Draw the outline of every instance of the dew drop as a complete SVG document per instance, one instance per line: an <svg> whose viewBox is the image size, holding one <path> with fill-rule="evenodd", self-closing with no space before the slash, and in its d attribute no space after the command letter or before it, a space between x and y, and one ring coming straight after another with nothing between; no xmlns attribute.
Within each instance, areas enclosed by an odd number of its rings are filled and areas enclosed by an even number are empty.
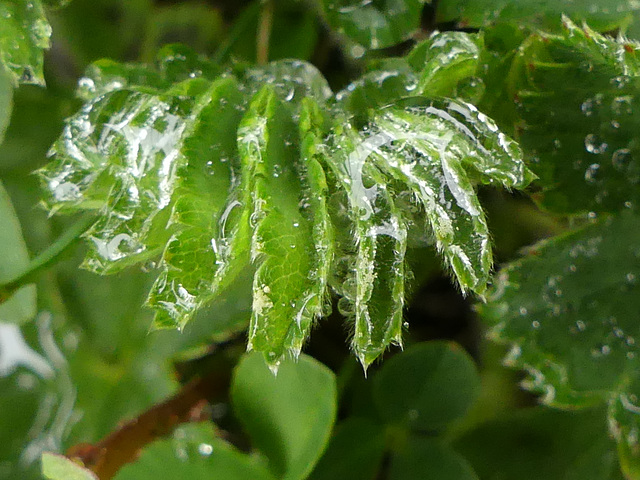
<svg viewBox="0 0 640 480"><path fill-rule="evenodd" d="M213 446L209 444L205 443L201 443L198 447L198 452L203 456L210 456L213 452Z"/></svg>

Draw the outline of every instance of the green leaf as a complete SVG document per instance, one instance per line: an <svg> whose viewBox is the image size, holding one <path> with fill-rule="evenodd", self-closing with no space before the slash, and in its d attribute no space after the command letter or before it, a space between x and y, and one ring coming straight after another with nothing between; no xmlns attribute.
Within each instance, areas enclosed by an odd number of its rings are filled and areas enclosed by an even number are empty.
<svg viewBox="0 0 640 480"><path fill-rule="evenodd" d="M8 282L25 270L29 264L29 254L23 238L19 221L8 194L0 181L0 244L3 253L0 257L0 282ZM27 285L18 290L6 301L0 304L0 321L19 324L29 321L35 317L37 310L35 285Z"/></svg>
<svg viewBox="0 0 640 480"><path fill-rule="evenodd" d="M50 453L44 453L42 457L42 473L47 479L54 480L96 480L97 478L92 472L86 469L69 459L63 456Z"/></svg>
<svg viewBox="0 0 640 480"><path fill-rule="evenodd" d="M198 115L194 117L191 129L185 136L180 155L185 158L176 173L175 203L169 224L179 225L178 232L169 239L164 251L161 264L162 270L152 289L148 303L162 312L156 316L155 326L178 326L182 328L200 307L212 300L216 293L212 286L220 281L219 270L228 274L230 257L225 251L229 243L224 230L228 214L227 199L235 185L233 178L238 159L235 137L228 133L236 130L242 115L242 110L237 108L242 98L237 82L232 78L224 78L214 82L209 91L198 100L203 106Z"/></svg>
<svg viewBox="0 0 640 480"><path fill-rule="evenodd" d="M333 436L324 454L309 477L309 480L330 480L346 478L353 480L374 480L382 463L385 446L384 427L366 418L350 417L336 426Z"/></svg>
<svg viewBox="0 0 640 480"><path fill-rule="evenodd" d="M405 280L404 260L407 234L406 224L395 205L393 197L381 172L367 160L379 145L379 138L368 136L369 131L359 132L348 122L344 127L340 124L336 126L331 155L326 159L339 183L346 192L349 204L348 217L353 226L339 248L342 276L334 286L341 296L339 307L343 314L353 318L355 329L351 347L365 369L392 343L401 345Z"/></svg>
<svg viewBox="0 0 640 480"><path fill-rule="evenodd" d="M480 65L480 55L484 46L482 35L459 32L434 33L429 39L417 44L407 57L407 61L419 74L418 87L416 93L429 96L459 97L469 101L478 100L482 93L483 87L479 69Z"/></svg>
<svg viewBox="0 0 640 480"><path fill-rule="evenodd" d="M20 1L10 0L1 0L0 5L0 63L10 74L14 85L21 83L44 85L43 68L43 50L49 48L51 28L44 14L44 9L41 0Z"/></svg>
<svg viewBox="0 0 640 480"><path fill-rule="evenodd" d="M479 378L473 360L457 344L442 342L427 342L411 346L400 355L396 355L386 362L375 378L374 391L374 398L380 414L386 421L400 424L414 430L440 430L452 421L464 415L479 393Z"/></svg>
<svg viewBox="0 0 640 480"><path fill-rule="evenodd" d="M13 104L13 83L10 75L3 67L0 71L0 144L3 142L6 130L11 119Z"/></svg>
<svg viewBox="0 0 640 480"><path fill-rule="evenodd" d="M285 480L301 480L309 474L320 457L328 441L336 414L336 384L334 374L317 361L305 355L301 355L297 362L287 360L279 366L277 377L270 371L261 355L253 353L245 356L236 367L231 392L233 410L252 439L254 446L264 453L269 460L269 468L274 475Z"/></svg>
<svg viewBox="0 0 640 480"><path fill-rule="evenodd" d="M238 130L238 143L241 156L254 166L253 209L251 220L253 231L251 254L257 269L253 285L253 314L249 330L248 348L263 352L270 363L275 366L287 351L295 357L299 354L314 317L320 316L326 283L325 248L316 248L313 237L315 223L318 227L327 211L310 211L309 192L300 180L308 176L302 163L298 136L288 107L277 98L275 92L267 87L255 96ZM312 181L322 183L321 171L316 164L316 178ZM316 232L326 243L325 232ZM313 201L324 203L322 198Z"/></svg>
<svg viewBox="0 0 640 480"><path fill-rule="evenodd" d="M488 230L485 218L472 185L472 178L477 177L484 183L499 182L508 187L524 188L532 177L523 164L518 146L501 132L492 121L471 105L453 100L432 101L416 98L376 111L368 125L361 131L362 138L349 149L341 148L345 171L350 172L352 210L366 223L373 209L370 199L376 199L376 186L365 186L362 175L369 156L385 172L414 194L424 210L440 250L453 270L463 291L470 289L480 294L484 292L489 276L492 260Z"/></svg>
<svg viewBox="0 0 640 480"><path fill-rule="evenodd" d="M377 49L393 46L409 38L419 27L422 10L427 0L379 0L363 2L359 0L322 0L322 4L326 18L332 28L345 35L366 48Z"/></svg>
<svg viewBox="0 0 640 480"><path fill-rule="evenodd" d="M577 480L581 479L618 480L620 476L616 462L615 446L606 433L606 415L603 408L563 412L539 407L520 410L485 423L466 433L454 443L455 448L465 456L483 480L499 480L515 478L523 480Z"/></svg>
<svg viewBox="0 0 640 480"><path fill-rule="evenodd" d="M598 30L602 32L612 31L620 27L625 28L631 23L637 23L637 13L640 7L632 2L620 2L616 0L473 0L443 0L438 2L437 21L442 22L458 21L459 24L468 27L479 27L486 26L496 21L517 21L521 24L527 24L539 26L549 29L558 29L558 21L563 13L579 21L585 21Z"/></svg>
<svg viewBox="0 0 640 480"><path fill-rule="evenodd" d="M170 439L159 440L145 448L137 461L122 468L114 478L118 480L152 480L160 478L187 478L195 480L274 480L274 478L260 462L250 456L239 451L216 436L215 428L209 422L200 424L189 424L179 427Z"/></svg>
<svg viewBox="0 0 640 480"><path fill-rule="evenodd" d="M501 80L502 88L507 91L511 105L500 102L494 107L500 112L516 106L514 132L523 149L528 165L540 179L543 190L538 197L543 208L559 213L614 212L639 201L637 185L640 181L639 153L636 138L638 101L640 90L638 55L639 46L623 39L614 40L600 35L587 27L579 28L565 18L561 35L542 34L530 36L517 51L505 79Z"/></svg>
<svg viewBox="0 0 640 480"><path fill-rule="evenodd" d="M420 437L411 437L401 451L395 453L391 459L389 474L389 480L412 480L418 478L426 480L478 480L478 477L465 459L440 440Z"/></svg>
<svg viewBox="0 0 640 480"><path fill-rule="evenodd" d="M479 307L482 316L491 326L491 337L500 342L512 345L513 349L507 360L510 365L528 370L530 375L524 385L529 389L544 394L542 399L545 403L569 408L606 401L610 404L610 425L619 442L638 454L638 434L640 421L637 399L640 395L637 364L640 354L636 340L640 334L637 319L640 266L640 236L640 219L631 211L614 218L604 219L595 224L534 246L527 257L511 264L500 272L487 304Z"/></svg>

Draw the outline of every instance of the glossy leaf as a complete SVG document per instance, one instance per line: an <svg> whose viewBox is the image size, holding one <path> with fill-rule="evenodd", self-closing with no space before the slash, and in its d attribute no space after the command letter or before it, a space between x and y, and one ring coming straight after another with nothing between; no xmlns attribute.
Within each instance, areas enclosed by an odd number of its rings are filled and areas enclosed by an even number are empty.
<svg viewBox="0 0 640 480"><path fill-rule="evenodd" d="M338 307L354 323L353 349L365 368L391 344L401 344L408 225L422 227L425 215L430 227L419 235L432 234L464 291L483 293L491 266L491 250L486 222L475 193L474 183L499 183L509 188L524 188L532 178L521 161L519 148L474 106L455 100L409 99L381 108L417 89L417 53L413 65L398 59L387 62L390 71L366 76L335 96L318 70L306 62L284 60L257 67L235 66L234 71L217 77L218 67L179 46L170 46L161 53L155 66L98 62L89 68L78 89L86 104L68 123L51 151L52 161L39 172L49 193L44 203L53 211L95 210L101 215L86 235L92 245L83 266L98 273L112 273L137 263L150 268L160 256L160 273L147 302L157 311L154 326L183 328L198 310L219 300L240 275L255 270L248 348L262 352L273 367L288 354L297 357L315 319L328 310L328 284L343 297ZM423 83L424 90L463 95L462 90L446 91L437 86L448 71L438 70ZM448 52L467 37L439 42L434 36L432 48ZM433 52L424 55L424 69L442 60ZM478 44L469 39L469 58L475 63Z"/></svg>
<svg viewBox="0 0 640 480"><path fill-rule="evenodd" d="M400 424L411 429L431 431L441 429L452 421L463 416L475 399L479 391L479 380L473 360L459 347L453 343L439 342L426 342L409 347L404 353L390 359L376 376L374 389L375 401L381 415L386 421Z"/></svg>
<svg viewBox="0 0 640 480"><path fill-rule="evenodd" d="M476 35L459 32L434 33L428 40L422 42L414 47L407 57L407 61L419 74L417 93L428 96L459 97L469 101L478 100L482 93L483 87L479 69L480 65L480 58L483 46L483 39L481 35Z"/></svg>
<svg viewBox="0 0 640 480"><path fill-rule="evenodd" d="M198 309L214 297L213 285L219 282L219 271L225 272L233 268L237 270L243 266L233 267L229 263L233 261L228 251L229 238L224 230L229 216L227 199L235 185L234 174L238 161L237 147L234 136L227 135L229 131L235 131L242 117L242 110L237 108L242 97L235 79L227 78L215 82L199 101L203 107L193 122L193 126L184 139L181 154L185 159L176 172L175 204L169 223L179 225L179 229L169 240L165 248L161 264L163 268L150 294L149 305L163 311L156 315L155 326L178 326L182 328Z"/></svg>
<svg viewBox="0 0 640 480"><path fill-rule="evenodd" d="M321 0L327 20L333 28L366 48L378 49L393 46L409 38L419 27L422 10L427 0L379 0L363 2L359 0Z"/></svg>
<svg viewBox="0 0 640 480"><path fill-rule="evenodd" d="M636 339L640 333L637 322L638 296L638 279L640 275L639 227L640 221L634 213L627 212L615 218L603 219L596 224L532 247L529 255L502 270L485 306L480 307L482 317L492 325L491 335L495 340L512 345L512 350L506 361L511 365L525 369L530 373L525 387L542 394L545 403L569 408L606 401L610 404L610 427L620 443L638 454L638 433L640 425L636 398L640 397L637 362L640 355Z"/></svg>
<svg viewBox="0 0 640 480"><path fill-rule="evenodd" d="M0 182L0 245L3 253L0 257L0 282L10 281L25 270L29 264L29 254L22 235L20 224L8 194ZM36 285L28 285L18 290L6 301L0 305L0 322L5 322L19 324L26 322L34 318L37 310L36 299Z"/></svg>
<svg viewBox="0 0 640 480"><path fill-rule="evenodd" d="M424 210L439 249L454 272L463 291L470 289L480 294L484 293L492 262L492 257L486 221L472 185L472 178L477 177L484 183L499 182L508 187L523 188L532 178L522 162L520 150L516 144L497 129L494 123L471 105L451 100L437 101L414 99L377 112L366 130L359 154L349 158L348 169L352 171L352 176L359 174L359 167L370 155L381 169L411 190ZM354 185L362 190L355 193L354 207L362 208L364 216L370 210L369 198L375 198L375 188L367 192L355 177Z"/></svg>
<svg viewBox="0 0 640 480"><path fill-rule="evenodd" d="M258 460L241 452L217 437L214 427L209 423L184 425L178 428L170 439L159 440L145 448L137 461L122 468L114 478L118 480L151 480L159 478L180 478L185 476L195 480L239 480L252 479L261 480L273 480L274 478Z"/></svg>
<svg viewBox="0 0 640 480"><path fill-rule="evenodd" d="M325 253L322 248L317 249L313 239L313 212L309 212L308 196L300 179L304 167L300 166L301 154L296 129L287 106L278 100L273 90L266 88L256 95L238 131L238 145L243 160L254 165L254 189L251 219L253 231L251 254L257 269L253 285L253 315L249 330L248 348L263 352L270 363L276 365L287 351L297 358L315 316L320 314L324 296L323 287L326 283L326 274L318 277L314 258Z"/></svg>
<svg viewBox="0 0 640 480"><path fill-rule="evenodd" d="M289 360L280 365L277 377L268 369L260 355L253 353L245 356L236 367L231 392L233 410L252 439L254 446L267 456L270 470L276 477L286 480L300 480L306 478L321 455L328 441L336 414L336 385L333 373L311 357L301 355L297 362Z"/></svg>
<svg viewBox="0 0 640 480"><path fill-rule="evenodd" d="M21 83L44 85L43 68L43 50L49 48L51 28L44 14L44 10L41 0L20 1L10 0L2 0L0 4L0 63L11 75L14 85Z"/></svg>
<svg viewBox="0 0 640 480"><path fill-rule="evenodd" d="M511 21L517 21L523 24L531 24L544 27L548 29L558 29L560 16L565 14L579 21L586 21L600 31L612 31L619 27L626 28L629 24L637 22L637 13L640 7L633 2L620 2L616 0L519 0L515 1L505 0L443 0L438 3L437 19L442 22L456 21L460 24L469 27L482 27L498 20Z"/></svg>
<svg viewBox="0 0 640 480"><path fill-rule="evenodd" d="M90 471L86 469L69 459L63 456L49 453L45 453L42 457L42 472L45 478L52 480L96 480L97 477Z"/></svg>

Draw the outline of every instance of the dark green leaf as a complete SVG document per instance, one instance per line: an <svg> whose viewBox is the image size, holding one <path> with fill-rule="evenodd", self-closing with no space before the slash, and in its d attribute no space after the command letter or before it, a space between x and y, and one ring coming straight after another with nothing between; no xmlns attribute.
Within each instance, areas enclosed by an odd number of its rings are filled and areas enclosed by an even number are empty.
<svg viewBox="0 0 640 480"><path fill-rule="evenodd" d="M420 25L421 13L425 3L429 3L429 0L377 0L371 1L349 0L322 0L324 11L329 24L340 33L345 35L366 48L378 49L393 46L411 37Z"/></svg>
<svg viewBox="0 0 640 480"><path fill-rule="evenodd" d="M620 479L616 459L615 446L606 433L606 416L603 408L578 412L562 412L540 407L533 409L526 409L486 423L465 434L455 442L455 446L472 465L483 480L503 480L510 479L533 480L577 480L581 479L614 480Z"/></svg>
<svg viewBox="0 0 640 480"><path fill-rule="evenodd" d="M478 477L465 459L440 440L420 437L411 437L399 452L394 453L391 459L389 474L389 480L412 480L416 479L427 480L478 480Z"/></svg>
<svg viewBox="0 0 640 480"><path fill-rule="evenodd" d="M605 38L587 27L579 28L565 18L562 35L534 35L525 40L515 56L508 72L504 72L500 83L507 92L511 106L501 101L494 106L505 117L505 111L516 106L515 134L523 149L529 166L539 177L543 190L540 200L543 207L559 213L604 212L617 211L640 200L637 187L640 180L639 152L636 137L638 127L635 113L639 108L640 88L638 54L640 46L627 41Z"/></svg>
<svg viewBox="0 0 640 480"><path fill-rule="evenodd" d="M233 447L217 437L214 427L210 424L203 424L191 424L179 427L174 433L171 439L159 440L145 448L137 461L122 468L114 478L118 480L156 480L162 478L187 478L195 480L276 480L258 460L238 451Z"/></svg>
<svg viewBox="0 0 640 480"><path fill-rule="evenodd" d="M502 270L486 305L480 307L481 315L492 325L491 336L499 342L511 344L513 348L507 360L510 365L525 369L531 374L524 386L542 394L544 402L569 408L604 401L609 401L612 431L621 443L637 452L640 421L638 402L638 363L640 356L636 339L640 334L637 319L640 270L640 219L633 213L627 212L616 218L604 219L596 224L532 247L529 255Z"/></svg>
<svg viewBox="0 0 640 480"><path fill-rule="evenodd" d="M336 426L334 434L324 454L309 477L309 480L331 480L347 478L351 480L372 480L376 477L382 461L385 447L384 427L368 419L355 417L351 417Z"/></svg>
<svg viewBox="0 0 640 480"><path fill-rule="evenodd" d="M441 342L428 342L412 346L400 355L397 355L386 362L375 378L375 399L379 412L387 421L401 424L416 430L436 430L441 429L454 420L464 415L479 393L479 378L473 361L457 344Z"/></svg>
<svg viewBox="0 0 640 480"><path fill-rule="evenodd" d="M231 392L234 411L245 427L255 446L269 458L269 467L274 475L285 480L300 480L306 478L321 455L328 441L336 413L336 386L334 374L324 366L310 357L301 354L297 362L287 360L280 365L277 376L270 371L262 356L254 353L246 355L236 367Z"/></svg>
<svg viewBox="0 0 640 480"><path fill-rule="evenodd" d="M2 252L0 256L0 282L9 281L24 271L29 264L29 255L22 234L21 227L8 194L0 181L0 248ZM36 302L36 285L28 285L18 290L6 301L0 304L0 322L6 322L20 324L30 320L35 317L37 307Z"/></svg>

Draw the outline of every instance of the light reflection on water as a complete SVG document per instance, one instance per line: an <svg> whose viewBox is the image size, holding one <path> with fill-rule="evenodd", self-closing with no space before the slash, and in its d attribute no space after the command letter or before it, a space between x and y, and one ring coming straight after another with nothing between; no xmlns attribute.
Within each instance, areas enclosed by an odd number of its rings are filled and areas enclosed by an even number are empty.
<svg viewBox="0 0 640 480"><path fill-rule="evenodd" d="M13 324L0 322L0 377L16 376L15 387L33 391L33 395L40 395L37 409L31 413L33 421L23 441L25 446L18 462L21 468L27 468L39 460L43 451L59 452L62 447L62 442L71 425L78 419L74 417L74 407L76 399L76 391L69 374L67 361L56 343L52 326L52 315L48 312L41 312L36 319L37 334L40 353L30 346L25 339L19 327Z"/></svg>

